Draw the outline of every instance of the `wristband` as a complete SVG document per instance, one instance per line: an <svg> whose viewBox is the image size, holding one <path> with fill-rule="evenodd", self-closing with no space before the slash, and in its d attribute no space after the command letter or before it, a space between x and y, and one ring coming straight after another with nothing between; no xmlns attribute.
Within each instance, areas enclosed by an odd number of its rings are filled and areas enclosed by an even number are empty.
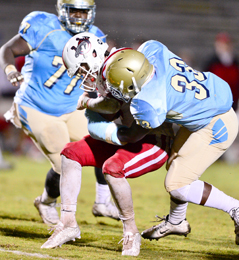
<svg viewBox="0 0 239 260"><path fill-rule="evenodd" d="M7 65L5 69L5 73L7 76L12 72L17 72L17 70L15 66L11 64Z"/></svg>

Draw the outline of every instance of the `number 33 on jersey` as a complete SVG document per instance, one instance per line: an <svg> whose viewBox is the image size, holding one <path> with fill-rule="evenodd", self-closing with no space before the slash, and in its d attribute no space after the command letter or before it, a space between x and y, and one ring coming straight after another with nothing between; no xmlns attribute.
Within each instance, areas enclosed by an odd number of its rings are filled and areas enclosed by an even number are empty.
<svg viewBox="0 0 239 260"><path fill-rule="evenodd" d="M165 121L171 123L175 123L184 126L190 130L195 131L202 128L207 125L214 116L228 111L232 105L232 94L228 84L213 73L196 71L185 63L182 59L169 50L165 45L157 41L152 40L144 43L138 50L143 53L150 63L154 65L155 73L152 78L131 101L131 112L138 124L145 128L155 128L159 126Z"/></svg>

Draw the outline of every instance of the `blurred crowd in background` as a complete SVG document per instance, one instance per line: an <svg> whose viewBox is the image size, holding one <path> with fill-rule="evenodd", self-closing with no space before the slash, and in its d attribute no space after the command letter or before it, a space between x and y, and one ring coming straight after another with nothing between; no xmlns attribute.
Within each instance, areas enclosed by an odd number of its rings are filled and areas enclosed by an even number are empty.
<svg viewBox="0 0 239 260"><path fill-rule="evenodd" d="M190 48L183 48L176 54L184 60L186 64L199 71L210 71L228 82L232 90L234 102L233 107L235 111L239 114L238 108L239 90L239 58L236 56L234 46L234 41L231 35L226 32L222 32L215 35L214 46L211 46L211 54L201 67L198 63L194 53ZM1 101L0 110L0 169L10 169L14 166L4 159L4 153L10 153L16 156L20 155L24 155L34 160L43 161L44 157L37 149L30 139L25 135L21 129L18 129L9 122L5 122L4 114L10 107L16 92L18 88L12 86L8 81L4 72L0 68L0 103ZM231 164L239 163L239 139L238 137L232 146L221 159ZM137 49L146 39L140 38L134 40L131 45L132 49ZM114 47L118 48L123 46L119 46L118 42L110 38L108 39L109 49ZM20 57L16 59L16 66L19 71L24 63L24 57Z"/></svg>

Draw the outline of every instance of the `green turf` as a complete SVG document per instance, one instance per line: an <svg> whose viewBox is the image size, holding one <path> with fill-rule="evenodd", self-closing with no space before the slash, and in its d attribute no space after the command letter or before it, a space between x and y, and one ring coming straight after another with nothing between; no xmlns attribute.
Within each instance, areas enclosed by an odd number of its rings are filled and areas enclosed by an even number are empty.
<svg viewBox="0 0 239 260"><path fill-rule="evenodd" d="M24 157L17 157L7 156L8 160L14 163L14 169L10 171L0 170L0 259L123 259L129 259L133 257L121 256L122 244L118 244L122 237L122 223L113 220L104 218L95 218L91 212L95 197L95 179L92 166L83 169L82 189L78 199L77 220L82 232L82 239L70 242L57 249L44 250L40 248L50 235L47 226L43 224L33 204L33 199L42 193L46 173L49 168L48 162L36 162ZM171 259L188 259L192 260L203 259L239 259L239 247L234 244L234 226L228 215L223 212L213 209L190 204L188 208L187 218L191 225L193 231L186 237L170 236L157 241L142 240L141 252L137 259L158 259L162 260ZM169 195L165 192L163 183L166 171L163 169L129 181L132 188L136 220L140 232L141 231L154 225L155 215L163 216L167 214L169 209ZM230 166L222 162L217 162L204 173L202 179L211 183L226 193L239 199L238 165Z"/></svg>

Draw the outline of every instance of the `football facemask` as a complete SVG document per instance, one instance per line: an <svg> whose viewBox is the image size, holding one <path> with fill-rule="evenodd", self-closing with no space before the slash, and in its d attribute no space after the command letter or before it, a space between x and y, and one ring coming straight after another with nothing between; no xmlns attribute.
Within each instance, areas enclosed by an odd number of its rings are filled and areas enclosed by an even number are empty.
<svg viewBox="0 0 239 260"><path fill-rule="evenodd" d="M126 103L127 103L133 98L128 95L129 94L124 94L119 90L113 87L108 84L108 89L109 91L112 95L113 96L117 99L125 102Z"/></svg>
<svg viewBox="0 0 239 260"><path fill-rule="evenodd" d="M97 73L91 72L93 71L89 69L88 66L82 65L82 66L80 65L78 70L78 74L77 72L76 77L81 79L82 81L79 87L85 91L89 92L94 91L95 91L96 87Z"/></svg>
<svg viewBox="0 0 239 260"><path fill-rule="evenodd" d="M82 79L81 83L80 88L86 91L95 91L96 86L95 82L96 82L97 75L104 61L105 57L104 55L108 47L108 44L104 43L101 39L93 34L88 32L84 32L76 35L69 40L64 47L62 56L64 64L67 69L67 72L70 78L77 74L77 77Z"/></svg>
<svg viewBox="0 0 239 260"><path fill-rule="evenodd" d="M88 31L91 25L94 23L96 10L96 6L94 0L58 0L56 8L58 13L58 17L63 26L69 31L74 34L80 33L81 32ZM80 10L82 11L80 12L85 12L87 13L87 17L86 19L82 18L71 17L71 13L79 11Z"/></svg>

